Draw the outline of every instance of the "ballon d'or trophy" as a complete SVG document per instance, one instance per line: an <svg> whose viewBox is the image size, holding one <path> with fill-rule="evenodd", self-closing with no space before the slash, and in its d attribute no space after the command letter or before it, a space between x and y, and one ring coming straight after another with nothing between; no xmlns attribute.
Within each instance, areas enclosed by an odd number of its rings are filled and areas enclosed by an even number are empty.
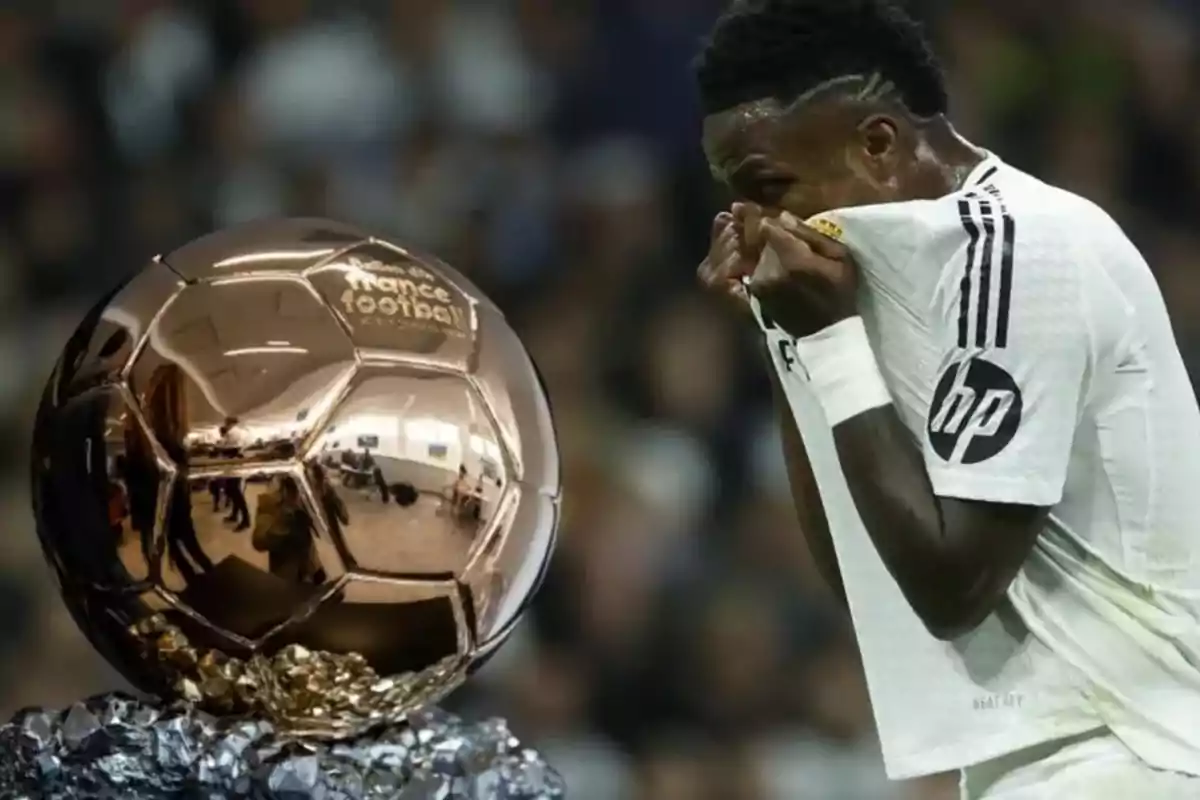
<svg viewBox="0 0 1200 800"><path fill-rule="evenodd" d="M37 415L32 462L33 503L39 535L67 606L91 643L141 694L104 694L63 710L27 709L0 728L0 798L71 798L505 799L562 797L562 781L536 752L522 747L503 721L465 722L435 705L501 646L539 586L555 542L561 488L556 438L543 386L523 345L496 306L449 266L343 224L315 218L253 223L206 236L156 260L96 304L70 339L47 386Z"/></svg>

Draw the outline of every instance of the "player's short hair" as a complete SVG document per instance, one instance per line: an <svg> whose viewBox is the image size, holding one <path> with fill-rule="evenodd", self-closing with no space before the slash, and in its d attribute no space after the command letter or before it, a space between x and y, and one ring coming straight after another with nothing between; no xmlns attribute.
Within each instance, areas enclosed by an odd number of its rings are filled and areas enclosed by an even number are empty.
<svg viewBox="0 0 1200 800"><path fill-rule="evenodd" d="M919 23L893 0L736 0L719 18L694 65L704 114L711 114L754 100L773 98L786 102L830 80L848 76L878 74L893 85L903 104L915 115L926 117L945 113L949 104L942 69Z"/></svg>

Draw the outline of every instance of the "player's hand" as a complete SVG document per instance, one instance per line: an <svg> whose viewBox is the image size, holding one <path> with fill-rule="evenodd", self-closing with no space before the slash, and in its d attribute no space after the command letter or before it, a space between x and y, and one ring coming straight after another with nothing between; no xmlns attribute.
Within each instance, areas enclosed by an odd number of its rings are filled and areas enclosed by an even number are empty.
<svg viewBox="0 0 1200 800"><path fill-rule="evenodd" d="M858 270L848 248L786 213L762 219L760 229L764 247L763 255L750 276L748 288L774 322L793 336L804 337L857 314L856 299Z"/></svg>
<svg viewBox="0 0 1200 800"><path fill-rule="evenodd" d="M741 206L735 206L732 211L719 213L713 220L709 253L698 268L697 275L703 287L724 299L740 312L749 313L749 297L743 279L750 276L758 262L761 248L754 248L747 241L745 219L747 213ZM757 227L757 220L751 220L752 229Z"/></svg>

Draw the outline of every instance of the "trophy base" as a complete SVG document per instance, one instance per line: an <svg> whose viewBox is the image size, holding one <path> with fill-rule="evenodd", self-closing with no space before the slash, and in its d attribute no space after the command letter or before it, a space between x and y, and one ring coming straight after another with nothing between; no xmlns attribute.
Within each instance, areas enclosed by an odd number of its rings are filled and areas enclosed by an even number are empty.
<svg viewBox="0 0 1200 800"><path fill-rule="evenodd" d="M122 798L126 800L163 800L167 798L253 798L257 800L364 800L379 798L414 800L552 800L566 796L562 780L535 751L522 747L501 719L470 724L437 709L419 712L400 725L383 725L355 738L340 740L297 739L279 734L269 722L245 718L219 719L182 704L170 705L120 694L106 694L86 700L61 711L34 709L22 711L0 729L0 797L15 800L66 800L70 798Z"/></svg>

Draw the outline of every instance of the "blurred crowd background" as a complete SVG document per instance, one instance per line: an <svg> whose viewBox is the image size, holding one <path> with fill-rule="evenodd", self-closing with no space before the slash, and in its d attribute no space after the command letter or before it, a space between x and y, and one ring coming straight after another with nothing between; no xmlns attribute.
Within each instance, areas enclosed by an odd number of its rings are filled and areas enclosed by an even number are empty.
<svg viewBox="0 0 1200 800"><path fill-rule="evenodd" d="M37 395L56 353L86 305L129 269L209 229L262 216L312 214L342 218L426 247L470 274L504 306L545 372L561 430L567 500L560 552L536 607L508 647L452 704L472 715L503 713L569 777L573 798L886 800L955 797L952 777L892 785L884 781L855 645L815 574L795 529L763 373L748 333L691 287L712 215L727 202L711 183L698 146L698 116L688 64L722 3L715 0L198 0L6 0L0 8L0 333L4 532L0 536L0 713L33 703L60 704L119 684L66 617L41 561L27 508L26 439ZM1200 356L1198 178L1200 174L1200 6L1189 0L950 0L920 4L950 70L955 112L961 131L1009 160L1099 201L1121 220L1159 274L1190 361Z"/></svg>

